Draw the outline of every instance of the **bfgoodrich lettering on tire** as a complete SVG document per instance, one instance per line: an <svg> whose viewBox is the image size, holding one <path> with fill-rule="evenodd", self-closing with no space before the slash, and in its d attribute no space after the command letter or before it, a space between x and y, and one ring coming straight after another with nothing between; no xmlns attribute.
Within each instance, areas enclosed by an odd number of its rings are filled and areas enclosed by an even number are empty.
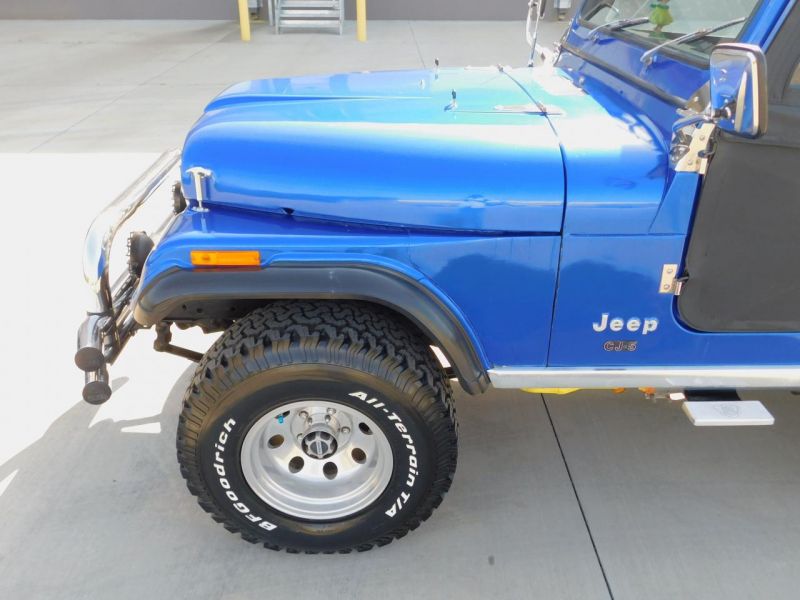
<svg viewBox="0 0 800 600"><path fill-rule="evenodd" d="M178 459L189 489L202 507L229 530L269 548L300 552L349 552L386 544L420 525L440 503L453 479L457 456L456 422L449 382L424 339L405 322L382 308L360 303L308 302L279 302L257 310L235 323L214 345L200 363L185 398L177 435Z"/></svg>

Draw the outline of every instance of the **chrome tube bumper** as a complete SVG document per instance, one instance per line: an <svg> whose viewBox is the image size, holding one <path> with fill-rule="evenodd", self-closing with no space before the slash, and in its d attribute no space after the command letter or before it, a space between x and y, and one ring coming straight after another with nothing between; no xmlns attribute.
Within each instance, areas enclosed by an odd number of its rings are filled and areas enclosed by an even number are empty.
<svg viewBox="0 0 800 600"><path fill-rule="evenodd" d="M107 400L111 394L106 365L113 363L126 343L137 329L137 325L132 316L130 301L139 279L130 274L121 277L113 286L110 282L109 262L112 245L119 230L153 194L163 183L180 158L179 150L171 150L161 155L156 162L103 210L95 219L88 230L84 245L83 262L84 277L93 294L93 304L87 312L87 317L79 328L75 363L86 375L83 397L87 402L98 404Z"/></svg>

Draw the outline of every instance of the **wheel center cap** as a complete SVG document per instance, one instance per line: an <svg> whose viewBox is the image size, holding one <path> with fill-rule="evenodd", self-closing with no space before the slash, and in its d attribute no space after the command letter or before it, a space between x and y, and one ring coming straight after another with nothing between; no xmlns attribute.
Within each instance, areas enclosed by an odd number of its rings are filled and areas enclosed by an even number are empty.
<svg viewBox="0 0 800 600"><path fill-rule="evenodd" d="M330 457L336 452L337 446L336 438L329 432L325 430L316 430L310 432L304 436L301 443L304 451L309 457L317 459L324 459Z"/></svg>

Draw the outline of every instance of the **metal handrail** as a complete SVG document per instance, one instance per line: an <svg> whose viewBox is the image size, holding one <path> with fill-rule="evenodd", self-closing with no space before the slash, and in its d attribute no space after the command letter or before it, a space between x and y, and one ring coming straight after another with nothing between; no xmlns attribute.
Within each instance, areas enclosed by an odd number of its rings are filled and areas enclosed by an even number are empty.
<svg viewBox="0 0 800 600"><path fill-rule="evenodd" d="M112 244L119 229L163 183L169 173L180 159L180 151L175 149L166 152L159 157L150 168L146 171L100 213L92 223L87 233L84 245L83 264L84 278L94 293L97 303L88 313L112 315L113 311L111 286L109 282L109 260Z"/></svg>

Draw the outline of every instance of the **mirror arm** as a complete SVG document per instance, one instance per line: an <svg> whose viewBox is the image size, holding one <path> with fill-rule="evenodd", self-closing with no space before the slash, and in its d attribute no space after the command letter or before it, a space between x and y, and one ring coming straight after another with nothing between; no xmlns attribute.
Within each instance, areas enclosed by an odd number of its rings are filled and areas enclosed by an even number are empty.
<svg viewBox="0 0 800 600"><path fill-rule="evenodd" d="M677 120L673 125L673 133L677 134L685 128L705 123L714 123L716 120L714 116L708 111L701 113L696 113L685 116Z"/></svg>
<svg viewBox="0 0 800 600"><path fill-rule="evenodd" d="M721 109L713 110L710 107L701 113L695 113L684 116L676 121L673 125L673 133L677 133L685 128L706 123L715 124L721 120L730 118L733 114L733 109L735 103L731 102Z"/></svg>

